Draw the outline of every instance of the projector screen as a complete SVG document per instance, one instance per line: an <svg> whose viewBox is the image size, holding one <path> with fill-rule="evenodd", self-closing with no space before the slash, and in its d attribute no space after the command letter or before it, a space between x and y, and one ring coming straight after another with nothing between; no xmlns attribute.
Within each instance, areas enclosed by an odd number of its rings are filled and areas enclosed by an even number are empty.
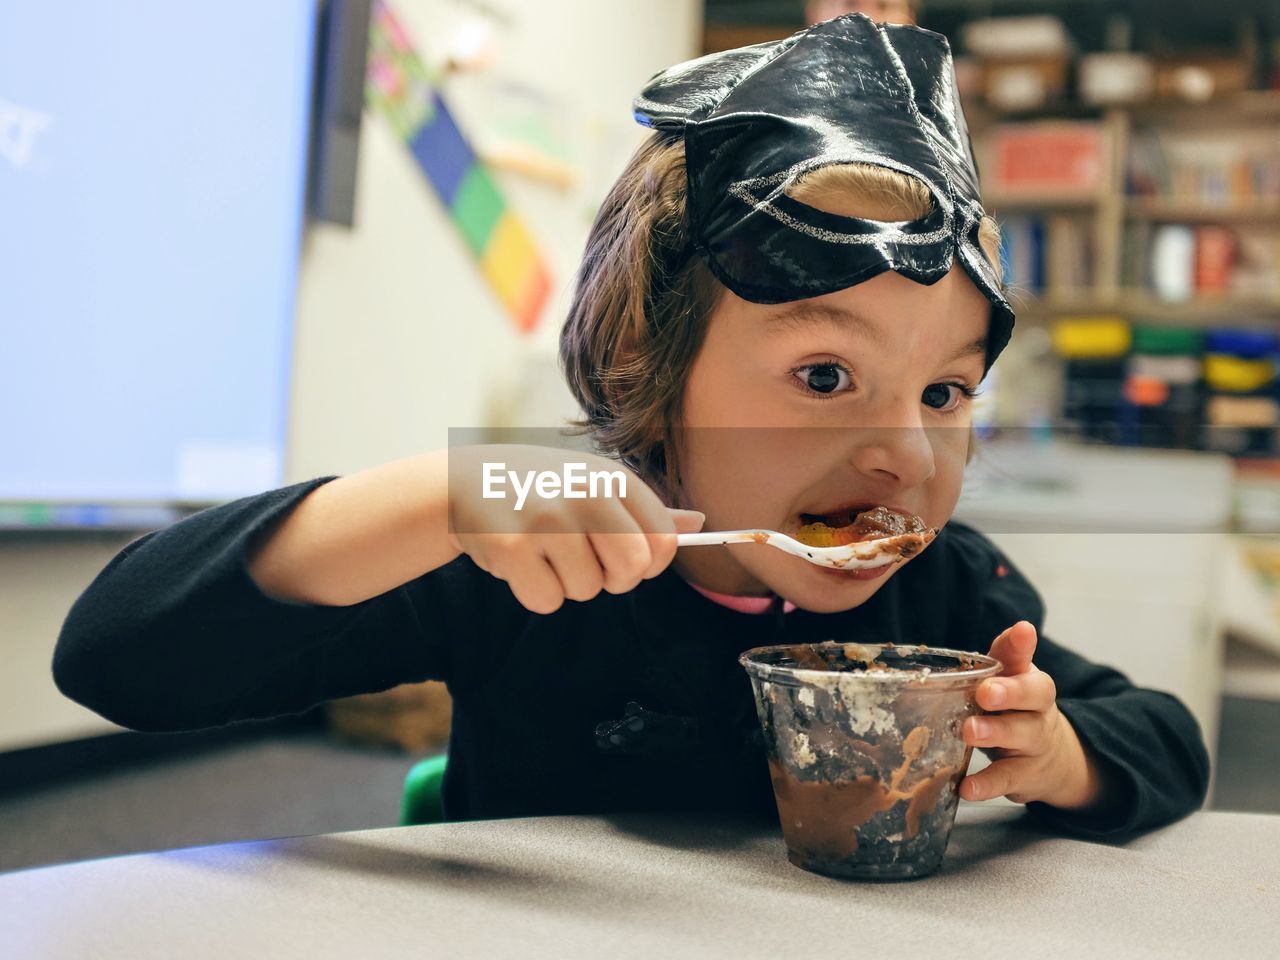
<svg viewBox="0 0 1280 960"><path fill-rule="evenodd" d="M295 288L304 203L317 0L228 0L196 4L157 0L0 3L0 500L12 525L22 501L48 523L102 523L102 511L51 511L37 506L215 503L282 482Z"/></svg>

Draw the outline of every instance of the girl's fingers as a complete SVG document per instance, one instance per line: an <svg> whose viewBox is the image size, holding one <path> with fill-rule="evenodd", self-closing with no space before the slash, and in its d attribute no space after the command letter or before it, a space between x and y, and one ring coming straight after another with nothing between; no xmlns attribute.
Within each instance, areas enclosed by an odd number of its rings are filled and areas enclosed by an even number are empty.
<svg viewBox="0 0 1280 960"><path fill-rule="evenodd" d="M976 716L966 720L962 730L964 741L974 747L997 748L1007 753L1032 755L1046 752L1052 728L1052 720L1045 711L1021 711L996 716Z"/></svg>
<svg viewBox="0 0 1280 960"><path fill-rule="evenodd" d="M1033 655L1037 644L1036 628L1026 620L1017 622L998 636L992 643L989 655L1003 663L1002 676L1018 675L1025 672L1031 668Z"/></svg>
<svg viewBox="0 0 1280 960"><path fill-rule="evenodd" d="M1056 703L1056 686L1050 675L1032 667L1030 672L988 679L979 685L976 695L977 704L986 711L1044 711Z"/></svg>
<svg viewBox="0 0 1280 960"><path fill-rule="evenodd" d="M677 548L676 533L697 532L705 522L705 515L697 511L674 509L668 509L668 513L673 524L671 532L656 533L652 532L646 534L650 547L652 560L642 579L650 579L658 575L669 566L675 556Z"/></svg>
<svg viewBox="0 0 1280 960"><path fill-rule="evenodd" d="M578 534L586 537L598 560L603 576L603 589L614 594L627 592L639 583L652 561L652 552L647 538L634 517L619 501L601 499L587 502L577 513L575 524Z"/></svg>
<svg viewBox="0 0 1280 960"><path fill-rule="evenodd" d="M616 510L603 511L592 518L588 539L603 572L603 590L617 594L628 592L642 580L657 576L671 563L676 551L676 532L698 530L705 518L698 512L670 510L660 504L662 522L666 529L661 531L643 524L654 522L647 517L643 522L632 513Z"/></svg>
<svg viewBox="0 0 1280 960"><path fill-rule="evenodd" d="M551 614L563 604L564 592L559 578L546 558L530 550L513 557L495 574L506 580L516 599L527 609L535 614Z"/></svg>
<svg viewBox="0 0 1280 960"><path fill-rule="evenodd" d="M596 596L604 586L604 571L588 537L581 534L565 534L546 538L546 559L559 580L564 598L576 601L587 601Z"/></svg>
<svg viewBox="0 0 1280 960"><path fill-rule="evenodd" d="M628 495L619 502L631 516L640 530L646 533L662 533L671 532L673 528L673 520L669 510L654 491L633 475L628 476Z"/></svg>
<svg viewBox="0 0 1280 960"><path fill-rule="evenodd" d="M598 557L603 570L603 588L608 592L615 594L625 593L632 589L642 580L652 561L652 554L647 538L637 529L626 533L593 533L589 535L590 544Z"/></svg>
<svg viewBox="0 0 1280 960"><path fill-rule="evenodd" d="M549 613L558 608L565 598L587 601L603 590L619 595L633 589L645 578L656 576L670 564L676 553L676 532L698 530L706 518L694 511L671 510L632 472L614 463L611 471L625 475L626 497L620 496L621 485L615 480L610 494L529 500L518 513L507 510L497 519L487 515L481 532L458 534L459 548L468 552L479 567L508 582L520 603L536 613ZM522 451L503 448L505 457L522 455L527 463L537 466L552 453L532 448Z"/></svg>
<svg viewBox="0 0 1280 960"><path fill-rule="evenodd" d="M674 521L675 533L690 533L700 531L707 517L702 512L694 510L670 508L669 513Z"/></svg>
<svg viewBox="0 0 1280 960"><path fill-rule="evenodd" d="M685 529L694 517L702 516L691 511L672 510L665 505L653 490L636 479L634 485L628 487L628 496L622 503L647 541L649 553L649 561L640 578L647 579L656 576L669 565L675 554L675 534L678 529Z"/></svg>
<svg viewBox="0 0 1280 960"><path fill-rule="evenodd" d="M990 799L1005 795L1014 802L1025 803L1036 799L1041 794L1036 784L1038 767L1036 757L1010 757L997 760L981 771L965 778L960 785L959 791L962 799L973 801Z"/></svg>

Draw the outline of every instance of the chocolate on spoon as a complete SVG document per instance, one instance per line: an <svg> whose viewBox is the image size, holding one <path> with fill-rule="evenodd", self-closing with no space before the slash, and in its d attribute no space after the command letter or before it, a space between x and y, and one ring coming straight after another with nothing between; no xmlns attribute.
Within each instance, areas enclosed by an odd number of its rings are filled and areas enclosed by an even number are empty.
<svg viewBox="0 0 1280 960"><path fill-rule="evenodd" d="M678 546L717 545L743 543L767 544L818 565L836 569L868 569L902 561L918 553L935 538L937 531L927 526L918 516L894 513L883 506L856 515L848 526L832 527L821 521L804 525L794 537L772 530L739 530L682 534L677 535Z"/></svg>

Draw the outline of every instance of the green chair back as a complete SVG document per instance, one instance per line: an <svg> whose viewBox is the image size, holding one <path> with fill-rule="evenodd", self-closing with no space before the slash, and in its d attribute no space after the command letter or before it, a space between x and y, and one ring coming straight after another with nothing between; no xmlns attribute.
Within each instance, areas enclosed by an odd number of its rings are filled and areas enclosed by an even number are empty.
<svg viewBox="0 0 1280 960"><path fill-rule="evenodd" d="M442 788L447 761L447 753L421 760L410 769L406 777L402 798L400 822L401 826L438 823L444 820Z"/></svg>

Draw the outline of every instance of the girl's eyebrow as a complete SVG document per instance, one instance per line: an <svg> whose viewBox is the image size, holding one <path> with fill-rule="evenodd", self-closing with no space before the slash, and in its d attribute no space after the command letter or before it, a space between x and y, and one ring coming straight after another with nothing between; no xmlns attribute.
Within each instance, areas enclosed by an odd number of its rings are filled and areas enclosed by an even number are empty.
<svg viewBox="0 0 1280 960"><path fill-rule="evenodd" d="M960 349L945 362L950 363L977 354L986 355L988 348L988 338L984 335L972 341Z"/></svg>
<svg viewBox="0 0 1280 960"><path fill-rule="evenodd" d="M883 329L865 318L842 308L821 304L800 301L790 304L786 308L768 316L765 321L775 329L792 330L823 323L834 324L851 328L882 345L890 345ZM986 355L988 348L988 337L983 335L964 345L944 362L949 363L975 355Z"/></svg>
<svg viewBox="0 0 1280 960"><path fill-rule="evenodd" d="M842 308L808 302L800 301L789 304L786 308L768 316L765 321L775 329L793 330L819 324L832 324L848 327L866 335L868 339L885 342L884 333L874 324L865 318Z"/></svg>

